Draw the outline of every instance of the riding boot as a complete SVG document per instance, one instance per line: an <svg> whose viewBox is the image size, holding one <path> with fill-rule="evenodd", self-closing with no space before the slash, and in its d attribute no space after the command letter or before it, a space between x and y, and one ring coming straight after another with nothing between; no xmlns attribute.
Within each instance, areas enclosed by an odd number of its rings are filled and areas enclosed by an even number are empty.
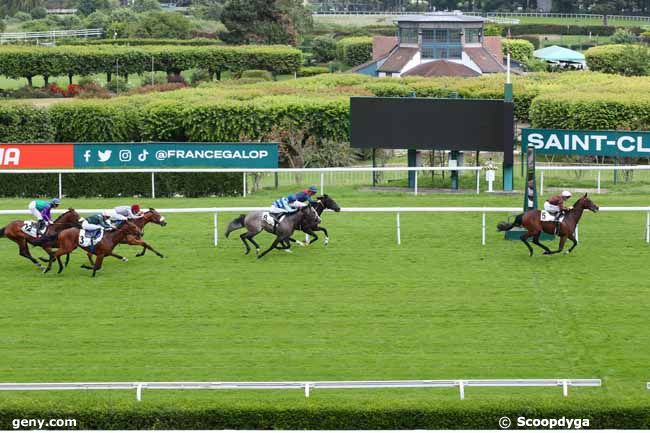
<svg viewBox="0 0 650 433"><path fill-rule="evenodd" d="M36 238L40 238L42 235L43 230L45 227L45 221L43 220L39 220L37 224L36 231Z"/></svg>

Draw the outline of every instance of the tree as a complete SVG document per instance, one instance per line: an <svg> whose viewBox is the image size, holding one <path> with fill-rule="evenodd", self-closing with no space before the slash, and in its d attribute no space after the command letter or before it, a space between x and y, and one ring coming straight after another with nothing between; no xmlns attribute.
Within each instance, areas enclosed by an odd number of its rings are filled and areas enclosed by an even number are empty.
<svg viewBox="0 0 650 433"><path fill-rule="evenodd" d="M45 0L3 0L0 4L0 16L5 14L13 16L16 12L28 12L36 8L45 6Z"/></svg>
<svg viewBox="0 0 650 433"><path fill-rule="evenodd" d="M109 9L110 5L108 0L77 0L75 5L77 9L80 14L85 16L89 15L98 10Z"/></svg>
<svg viewBox="0 0 650 433"><path fill-rule="evenodd" d="M160 3L156 0L135 0L132 7L135 12L139 13L144 12L157 11L161 11Z"/></svg>
<svg viewBox="0 0 650 433"><path fill-rule="evenodd" d="M152 12L145 14L136 22L127 25L126 29L128 37L145 38L159 38L182 39L188 39L191 35L192 23L182 15L178 13L156 12Z"/></svg>

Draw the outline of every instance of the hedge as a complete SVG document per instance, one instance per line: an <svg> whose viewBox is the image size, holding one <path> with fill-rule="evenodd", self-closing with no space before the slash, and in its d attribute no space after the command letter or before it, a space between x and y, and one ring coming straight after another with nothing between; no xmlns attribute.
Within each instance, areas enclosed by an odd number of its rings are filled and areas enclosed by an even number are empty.
<svg viewBox="0 0 650 433"><path fill-rule="evenodd" d="M0 143L23 142L49 142L53 141L55 133L55 128L50 119L49 112L43 108L37 108L31 105L26 104L8 103L2 103L0 106Z"/></svg>
<svg viewBox="0 0 650 433"><path fill-rule="evenodd" d="M548 24L517 24L519 25L505 26L502 32L502 36L506 36L509 30L512 36L527 35L555 34L562 35L587 35L610 36L614 34L617 28L613 26L592 25L588 26L576 25ZM637 35L644 31L639 27L629 27L628 30Z"/></svg>
<svg viewBox="0 0 650 433"><path fill-rule="evenodd" d="M0 74L12 78L26 77L30 82L33 76L41 75L45 77L58 76L89 75L99 73L113 74L119 70L120 75L148 72L153 68L150 60L154 59L153 70L177 74L184 70L195 68L202 68L214 73L228 70L236 73L249 69L263 69L279 74L296 72L302 64L301 52L293 48L277 46L254 46L236 47L216 46L194 47L168 46L143 46L139 47L101 46L90 47L70 46L51 48L16 46L0 48Z"/></svg>
<svg viewBox="0 0 650 433"><path fill-rule="evenodd" d="M525 61L530 60L533 56L534 47L532 43L527 40L521 39L504 39L502 42L502 49L504 56L509 52L512 58L519 61Z"/></svg>
<svg viewBox="0 0 650 433"><path fill-rule="evenodd" d="M185 39L157 39L135 38L130 39L124 38L118 39L65 39L57 40L57 45L73 45L77 46L82 45L113 45L136 46L158 46L162 45L167 46L207 46L223 44L223 42L217 39L201 38Z"/></svg>
<svg viewBox="0 0 650 433"><path fill-rule="evenodd" d="M585 54L587 64L590 70L598 72L612 73L631 76L638 75L650 75L650 49L644 46L624 45L605 45L591 48Z"/></svg>
<svg viewBox="0 0 650 433"><path fill-rule="evenodd" d="M364 63L372 59L372 37L351 37L349 38L343 38L337 42L337 59L349 66L356 66Z"/></svg>
<svg viewBox="0 0 650 433"><path fill-rule="evenodd" d="M66 197L84 197L97 196L106 197L129 196L151 196L151 176L147 173L116 173L96 174L62 174L63 191ZM242 191L241 173L160 173L155 175L156 183L156 193L158 197L172 196L179 194L188 197L202 197L214 195L220 196L227 195L239 195ZM52 197L58 194L58 174L0 174L0 196L9 197L23 197L30 198L42 196Z"/></svg>

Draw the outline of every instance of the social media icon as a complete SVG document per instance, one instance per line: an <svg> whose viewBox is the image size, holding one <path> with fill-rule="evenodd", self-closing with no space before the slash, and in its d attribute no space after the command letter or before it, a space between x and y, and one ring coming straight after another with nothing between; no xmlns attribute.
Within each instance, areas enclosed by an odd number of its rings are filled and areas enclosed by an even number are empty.
<svg viewBox="0 0 650 433"><path fill-rule="evenodd" d="M110 150L106 150L104 151L98 151L98 154L99 162L107 162L110 158L112 154L112 151Z"/></svg>
<svg viewBox="0 0 650 433"><path fill-rule="evenodd" d="M86 150L83 155L83 157L86 163L90 162L91 152L90 150Z"/></svg>
<svg viewBox="0 0 650 433"><path fill-rule="evenodd" d="M146 161L147 157L149 153L146 149L142 149L144 150L138 155L138 160L142 162Z"/></svg>
<svg viewBox="0 0 650 433"><path fill-rule="evenodd" d="M130 150L122 149L119 153L119 160L122 162L127 162L131 161L132 157L132 154Z"/></svg>
<svg viewBox="0 0 650 433"><path fill-rule="evenodd" d="M166 152L163 150L158 150L155 155L155 158L158 160L165 160L167 157L167 152Z"/></svg>

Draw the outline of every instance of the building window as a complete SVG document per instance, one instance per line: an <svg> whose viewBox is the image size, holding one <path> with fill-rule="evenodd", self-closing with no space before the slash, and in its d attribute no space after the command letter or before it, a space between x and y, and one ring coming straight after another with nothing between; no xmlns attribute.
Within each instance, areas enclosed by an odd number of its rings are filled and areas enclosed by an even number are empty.
<svg viewBox="0 0 650 433"><path fill-rule="evenodd" d="M461 59L462 57L462 51L461 47L450 47L448 53L448 58L455 59Z"/></svg>
<svg viewBox="0 0 650 433"><path fill-rule="evenodd" d="M417 29L407 28L401 28L399 32L400 42L400 43L417 44L418 42L418 34Z"/></svg>
<svg viewBox="0 0 650 433"><path fill-rule="evenodd" d="M470 28L465 30L465 43L480 43L481 41L481 29L475 28Z"/></svg>
<svg viewBox="0 0 650 433"><path fill-rule="evenodd" d="M422 58L434 58L434 48L430 47L423 47L421 52L422 54Z"/></svg>
<svg viewBox="0 0 650 433"><path fill-rule="evenodd" d="M447 29L438 29L436 30L435 31L435 42L442 43L444 43L448 42L448 38L449 32Z"/></svg>
<svg viewBox="0 0 650 433"><path fill-rule="evenodd" d="M422 30L422 38L423 42L433 42L434 40L434 30Z"/></svg>
<svg viewBox="0 0 650 433"><path fill-rule="evenodd" d="M451 58L456 59L460 59L462 55L461 28L453 28L451 29L443 29L423 30L422 47L422 58L445 59Z"/></svg>

